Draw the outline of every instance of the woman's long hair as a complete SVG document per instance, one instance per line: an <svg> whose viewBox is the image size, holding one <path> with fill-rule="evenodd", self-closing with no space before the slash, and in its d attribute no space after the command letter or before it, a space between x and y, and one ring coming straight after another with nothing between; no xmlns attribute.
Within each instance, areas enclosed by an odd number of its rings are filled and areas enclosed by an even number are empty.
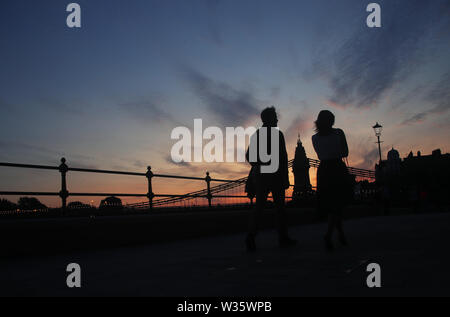
<svg viewBox="0 0 450 317"><path fill-rule="evenodd" d="M332 126L333 126L335 121L335 117L331 111L327 110L323 110L319 112L317 119L315 122L315 131L320 135L326 135L330 134L332 130Z"/></svg>

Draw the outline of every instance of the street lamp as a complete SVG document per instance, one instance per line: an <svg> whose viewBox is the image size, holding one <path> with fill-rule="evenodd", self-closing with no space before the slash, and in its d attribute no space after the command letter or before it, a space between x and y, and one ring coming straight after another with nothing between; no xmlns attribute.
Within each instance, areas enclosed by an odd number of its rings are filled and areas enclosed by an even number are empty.
<svg viewBox="0 0 450 317"><path fill-rule="evenodd" d="M378 143L379 155L379 164L381 168L382 157L381 154L381 148L380 143L381 145L382 141L380 141L381 132L383 127L377 122L376 123L372 128L373 128L378 141L375 143Z"/></svg>

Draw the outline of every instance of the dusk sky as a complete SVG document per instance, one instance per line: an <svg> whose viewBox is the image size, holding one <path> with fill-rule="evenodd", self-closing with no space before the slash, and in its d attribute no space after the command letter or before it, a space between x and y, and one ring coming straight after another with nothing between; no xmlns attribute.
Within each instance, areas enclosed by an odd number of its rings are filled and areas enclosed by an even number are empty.
<svg viewBox="0 0 450 317"><path fill-rule="evenodd" d="M177 1L121 0L80 0L82 28L67 28L66 23L68 1L33 1L9 0L2 2L0 13L0 87L0 162L58 165L60 157L66 157L69 166L145 172L147 165L151 165L154 172L203 177L207 169L213 177L233 179L246 176L249 166L245 163L193 163L175 164L170 157L170 150L175 141L170 138L171 130L178 126L193 127L193 118L203 118L203 126L260 126L259 112L266 107L274 104L280 116L279 127L285 133L289 157L293 158L298 132L309 157L317 158L311 143L314 120L320 110L329 109L336 115L336 126L345 130L350 150L349 165L373 170L378 154L372 125L377 121L383 125L383 157L392 146L404 157L411 151L427 154L438 147L445 153L450 151L450 0L432 0L375 1L381 5L381 28L368 28L366 6L372 1L328 0L303 1L297 0L181 0ZM57 172L23 170L0 167L0 190L24 190L59 191L59 176ZM146 180L128 177L70 174L69 191L116 192L146 192ZM175 183L156 180L154 193L184 193L192 184L175 187ZM46 198L41 200L51 204L57 199Z"/></svg>

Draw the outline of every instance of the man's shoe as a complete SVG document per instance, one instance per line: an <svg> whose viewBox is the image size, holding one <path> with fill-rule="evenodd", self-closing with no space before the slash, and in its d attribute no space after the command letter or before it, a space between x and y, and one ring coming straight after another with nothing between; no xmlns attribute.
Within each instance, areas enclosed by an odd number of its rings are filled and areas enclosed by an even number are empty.
<svg viewBox="0 0 450 317"><path fill-rule="evenodd" d="M255 252L256 250L256 246L255 239L253 235L248 235L246 238L245 242L246 244L246 248L247 252Z"/></svg>

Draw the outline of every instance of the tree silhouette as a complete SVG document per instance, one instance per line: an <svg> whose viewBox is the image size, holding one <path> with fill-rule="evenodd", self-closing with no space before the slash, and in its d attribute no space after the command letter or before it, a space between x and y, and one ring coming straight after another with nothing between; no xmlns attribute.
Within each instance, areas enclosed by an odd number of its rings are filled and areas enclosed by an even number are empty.
<svg viewBox="0 0 450 317"><path fill-rule="evenodd" d="M0 202L0 211L9 211L16 210L18 208L17 204L14 203L6 199L1 199Z"/></svg>
<svg viewBox="0 0 450 317"><path fill-rule="evenodd" d="M48 208L37 199L38 198L32 197L21 197L18 202L19 208L21 210L32 210L45 209Z"/></svg>

